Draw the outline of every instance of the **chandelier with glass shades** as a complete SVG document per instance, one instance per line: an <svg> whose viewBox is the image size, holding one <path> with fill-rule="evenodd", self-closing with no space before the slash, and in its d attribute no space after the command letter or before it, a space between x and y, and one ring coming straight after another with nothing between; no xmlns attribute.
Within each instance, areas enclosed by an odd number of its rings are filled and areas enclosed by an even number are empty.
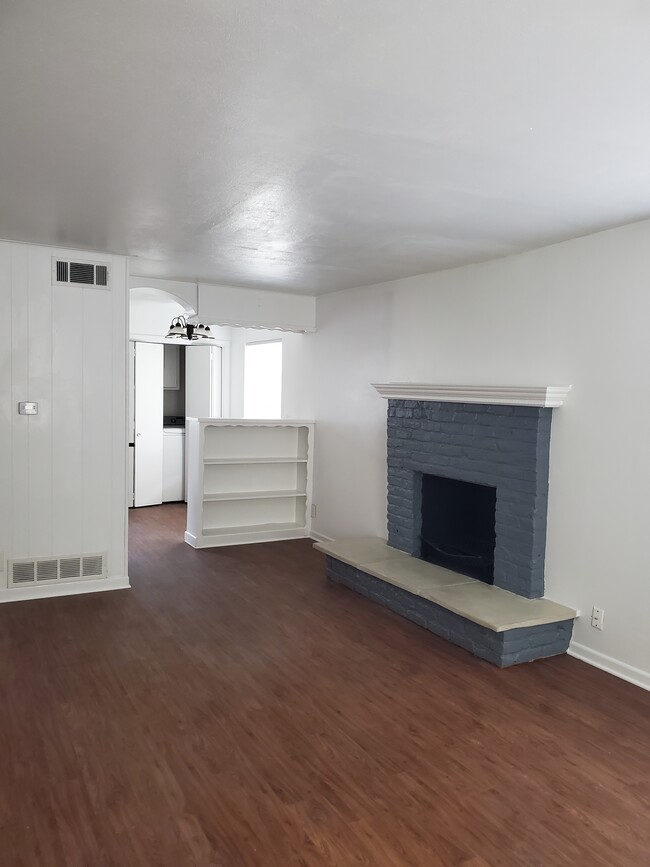
<svg viewBox="0 0 650 867"><path fill-rule="evenodd" d="M174 338L191 341L208 340L213 340L215 339L210 332L210 327L201 323L194 323L190 322L183 316L178 316L173 318L168 332L165 338Z"/></svg>

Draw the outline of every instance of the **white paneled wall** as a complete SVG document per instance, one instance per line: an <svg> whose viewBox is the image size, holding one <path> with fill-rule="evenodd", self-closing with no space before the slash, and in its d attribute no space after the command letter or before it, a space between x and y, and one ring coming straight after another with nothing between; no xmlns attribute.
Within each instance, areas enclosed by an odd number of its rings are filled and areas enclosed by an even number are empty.
<svg viewBox="0 0 650 867"><path fill-rule="evenodd" d="M79 592L128 585L126 555L126 414L127 267L126 258L0 241L0 308L4 316L0 348L0 551L6 560L106 552L108 579L7 590L7 571L0 572L0 601L63 592ZM51 257L95 259L110 264L110 287L106 289L77 286L52 286ZM38 401L39 413L35 416L18 415L18 401Z"/></svg>
<svg viewBox="0 0 650 867"><path fill-rule="evenodd" d="M273 340L277 339L282 341L282 402L281 413L283 418L311 418L313 414L312 352L313 335L309 333L296 333L277 330L254 328L233 328L231 334L231 390L230 417L243 418L244 412L245 346L250 342Z"/></svg>

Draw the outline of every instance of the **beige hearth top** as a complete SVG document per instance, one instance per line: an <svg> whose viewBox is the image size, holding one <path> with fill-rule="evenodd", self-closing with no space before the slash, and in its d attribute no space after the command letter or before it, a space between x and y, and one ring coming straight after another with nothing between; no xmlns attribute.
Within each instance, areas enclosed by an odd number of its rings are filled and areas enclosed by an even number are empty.
<svg viewBox="0 0 650 867"><path fill-rule="evenodd" d="M574 610L547 599L528 599L413 557L391 547L379 537L362 537L315 543L314 547L325 554L357 568L364 572L428 600L469 620L497 632L564 621L577 617Z"/></svg>

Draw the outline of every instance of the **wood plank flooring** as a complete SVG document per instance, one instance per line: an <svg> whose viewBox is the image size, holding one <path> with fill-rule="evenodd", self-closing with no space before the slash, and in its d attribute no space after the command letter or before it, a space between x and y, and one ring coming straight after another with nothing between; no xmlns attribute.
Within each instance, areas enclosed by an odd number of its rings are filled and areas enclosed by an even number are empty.
<svg viewBox="0 0 650 867"><path fill-rule="evenodd" d="M567 657L501 671L324 578L322 557L305 541L195 551L182 542L184 510L180 505L135 510L131 517L131 591L0 605L0 866L7 867L347 867L519 867L650 865L650 694Z"/></svg>

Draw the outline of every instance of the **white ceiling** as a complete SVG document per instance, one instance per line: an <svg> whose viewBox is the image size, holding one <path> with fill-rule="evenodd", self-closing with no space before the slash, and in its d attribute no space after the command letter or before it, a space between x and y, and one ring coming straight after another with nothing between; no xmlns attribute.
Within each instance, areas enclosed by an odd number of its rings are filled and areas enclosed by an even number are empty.
<svg viewBox="0 0 650 867"><path fill-rule="evenodd" d="M1 0L0 5L0 237L132 254L135 274L318 293L490 258L650 216L650 2L641 0L243 0Z"/></svg>

